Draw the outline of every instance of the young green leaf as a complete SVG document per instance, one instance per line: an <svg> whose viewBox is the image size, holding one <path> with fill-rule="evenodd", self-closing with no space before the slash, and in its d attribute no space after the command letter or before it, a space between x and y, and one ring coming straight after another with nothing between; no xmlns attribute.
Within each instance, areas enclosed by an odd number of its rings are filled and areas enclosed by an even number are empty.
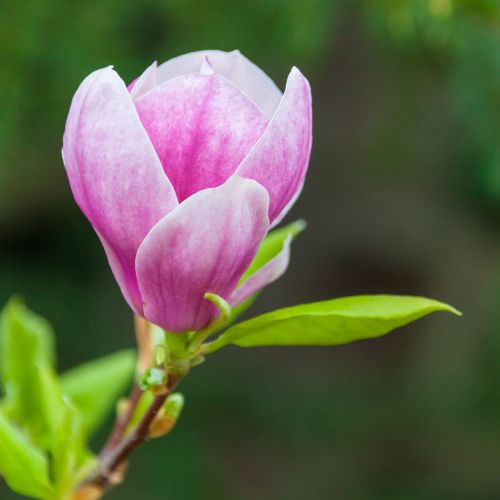
<svg viewBox="0 0 500 500"><path fill-rule="evenodd" d="M59 430L54 440L52 451L52 474L54 479L57 498L66 498L73 488L78 479L77 472L84 456L84 444L83 431L80 416L75 407L68 401L64 399L62 410L58 424Z"/></svg>
<svg viewBox="0 0 500 500"><path fill-rule="evenodd" d="M290 307L274 311L235 325L231 327L212 343L207 345L207 352L212 352L228 344L233 344L244 347L280 345L284 346L299 345L336 345L348 343L353 341L381 336L400 326L407 324L435 311L446 311L461 315L458 311L447 304L423 297L380 295L348 297Z"/></svg>
<svg viewBox="0 0 500 500"><path fill-rule="evenodd" d="M271 231L266 237L260 246L255 257L241 279L240 284L244 282L250 276L281 252L284 243L290 234L294 240L305 228L306 226L305 220L300 219L281 228Z"/></svg>
<svg viewBox="0 0 500 500"><path fill-rule="evenodd" d="M59 433L59 423L63 409L63 402L61 389L57 375L53 369L43 364L39 364L35 366L34 376L32 383L37 396L39 405L38 410L39 417L42 424L42 428L40 440L43 447L47 449L51 448L54 437Z"/></svg>
<svg viewBox="0 0 500 500"><path fill-rule="evenodd" d="M50 484L48 473L48 461L46 456L38 449L32 445L29 441L15 425L10 422L1 412L0 414L0 474L12 490L20 494L35 498L42 499L52 498L52 488Z"/></svg>
<svg viewBox="0 0 500 500"><path fill-rule="evenodd" d="M40 376L44 376L53 369L54 359L54 343L52 330L45 320L27 309L22 303L16 300L11 300L3 310L0 320L0 341L1 349L0 366L2 373L3 389L8 401L9 415L25 427L29 428L32 437L39 442L46 441L46 422L40 410L45 404L45 396L50 387L45 387L44 382L39 380Z"/></svg>
<svg viewBox="0 0 500 500"><path fill-rule="evenodd" d="M287 238L291 235L293 241L305 228L306 224L304 220L299 219L281 228L271 231L266 237L260 246L257 253L252 262L242 277L239 282L239 286L247 280L253 274L281 252ZM235 321L240 316L253 304L260 292L258 292L234 308L231 315L231 321Z"/></svg>
<svg viewBox="0 0 500 500"><path fill-rule="evenodd" d="M81 412L84 431L86 435L91 434L100 424L114 406L118 397L120 396L132 379L134 372L136 357L135 352L131 350L124 350L93 361L88 362L69 371L61 376L61 385L64 394L68 395L76 407Z"/></svg>

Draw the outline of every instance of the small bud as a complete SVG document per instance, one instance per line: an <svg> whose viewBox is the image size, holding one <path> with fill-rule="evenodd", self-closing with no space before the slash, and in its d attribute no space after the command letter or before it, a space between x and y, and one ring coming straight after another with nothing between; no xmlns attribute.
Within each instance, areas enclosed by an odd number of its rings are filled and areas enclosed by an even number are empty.
<svg viewBox="0 0 500 500"><path fill-rule="evenodd" d="M176 392L171 394L167 399L164 405L165 414L170 416L176 420L178 419L181 413L184 406L184 396L180 393Z"/></svg>
<svg viewBox="0 0 500 500"><path fill-rule="evenodd" d="M160 412L151 425L149 431L149 438L155 438L163 436L172 430L180 415L184 404L184 398L182 394L178 393L173 393L168 398Z"/></svg>
<svg viewBox="0 0 500 500"><path fill-rule="evenodd" d="M175 422L171 417L163 415L158 415L153 422L150 427L148 437L151 438L156 438L161 437L171 431L175 424Z"/></svg>
<svg viewBox="0 0 500 500"><path fill-rule="evenodd" d="M167 378L164 370L159 368L150 368L145 371L143 375L139 381L139 386L143 391L151 388L155 388L164 386L167 380Z"/></svg>
<svg viewBox="0 0 500 500"><path fill-rule="evenodd" d="M103 493L102 488L94 485L89 485L81 488L72 495L72 500L97 500L101 498Z"/></svg>

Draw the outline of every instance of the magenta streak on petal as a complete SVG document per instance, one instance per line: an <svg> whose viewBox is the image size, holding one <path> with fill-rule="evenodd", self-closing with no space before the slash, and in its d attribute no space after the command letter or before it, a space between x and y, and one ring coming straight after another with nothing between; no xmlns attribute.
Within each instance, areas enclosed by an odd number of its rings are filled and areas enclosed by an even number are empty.
<svg viewBox="0 0 500 500"><path fill-rule="evenodd" d="M66 124L63 149L63 158L73 194L78 204L98 234L105 248L112 270L129 305L138 313L142 313L142 302L135 273L135 257L137 249L152 226L178 204L175 194L150 141L139 120L126 86L115 72L108 68L93 73L82 82L73 100Z"/></svg>
<svg viewBox="0 0 500 500"><path fill-rule="evenodd" d="M206 292L216 293L227 300L254 257L269 227L267 214L269 198L265 189L254 181L233 176L219 187L200 191L186 200L154 226L138 250L136 264L139 286L144 302L144 316L150 321L168 330L177 332L200 329L216 316L217 312L214 306L203 297Z"/></svg>
<svg viewBox="0 0 500 500"><path fill-rule="evenodd" d="M285 92L281 101L275 113L266 130L239 166L236 172L243 177L255 179L268 190L270 197L270 209L269 216L272 224L276 218L285 216L284 208L289 209L294 196L302 185L307 171L312 142L312 113L310 88L307 81L297 68L293 68L289 75Z"/></svg>
<svg viewBox="0 0 500 500"><path fill-rule="evenodd" d="M266 128L268 121L257 107L233 84L221 75L190 74L169 80L157 86L135 101L138 114L156 150L166 172L175 189L180 202L200 190L220 185L231 175Z"/></svg>
<svg viewBox="0 0 500 500"><path fill-rule="evenodd" d="M290 258L290 247L293 235L289 235L284 242L282 251L254 273L232 293L228 302L233 308L247 299L264 287L280 278L285 272L288 266Z"/></svg>
<svg viewBox="0 0 500 500"><path fill-rule="evenodd" d="M158 83L186 74L198 72L204 58L208 57L214 72L222 75L230 80L261 109L265 116L270 120L280 101L282 93L274 83L263 71L244 56L237 50L226 52L218 50L204 50L183 55L169 60L159 66L157 75Z"/></svg>

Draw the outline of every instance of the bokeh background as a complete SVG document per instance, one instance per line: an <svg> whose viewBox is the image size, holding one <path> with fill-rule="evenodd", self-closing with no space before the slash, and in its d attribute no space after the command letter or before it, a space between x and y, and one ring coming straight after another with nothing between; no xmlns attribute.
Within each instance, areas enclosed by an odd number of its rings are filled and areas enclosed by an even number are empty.
<svg viewBox="0 0 500 500"><path fill-rule="evenodd" d="M500 499L500 5L494 0L402 0L398 1L268 0L204 2L200 0L100 0L74 1L2 0L0 9L0 300L3 304L14 292L22 295L32 309L47 317L56 329L60 369L134 344L131 314L120 295L95 234L72 201L60 155L61 138L71 97L80 81L94 69L112 64L128 82L155 59L160 61L200 48L239 49L273 76L282 89L290 66L297 65L311 80L314 99L314 145L309 175L303 195L287 219L305 217L310 226L294 245L290 272L263 294L252 310L254 314L282 306L350 294L379 292L421 294L445 300L464 311L463 319L437 314L384 338L336 348L274 348L247 350L228 347L195 370L181 386L188 402L181 420L170 437L150 443L135 454L126 484L108 496L112 499L294 500L299 499L475 499ZM21 498L0 485L1 499ZM105 433L95 438L97 448Z"/></svg>

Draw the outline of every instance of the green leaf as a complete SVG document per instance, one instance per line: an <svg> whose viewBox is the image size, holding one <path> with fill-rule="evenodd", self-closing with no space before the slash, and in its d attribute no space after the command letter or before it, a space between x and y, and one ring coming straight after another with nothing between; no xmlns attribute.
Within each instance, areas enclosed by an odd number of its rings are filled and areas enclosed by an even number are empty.
<svg viewBox="0 0 500 500"><path fill-rule="evenodd" d="M231 327L212 343L207 345L207 352L212 352L230 343L245 347L280 345L284 346L297 345L337 345L359 340L381 336L400 326L407 324L435 311L447 311L459 315L459 311L448 305L428 298L407 296L375 295L347 297L285 308L259 316Z"/></svg>
<svg viewBox="0 0 500 500"><path fill-rule="evenodd" d="M247 280L248 278L269 261L281 252L285 241L290 234L294 240L306 227L306 224L304 220L300 219L281 228L271 231L266 237L260 246L252 262L240 280L240 284Z"/></svg>
<svg viewBox="0 0 500 500"><path fill-rule="evenodd" d="M42 444L47 449L51 448L53 438L59 433L59 423L63 409L63 404L62 393L56 373L52 368L42 364L38 364L36 368L35 376L32 382L37 395L39 406L38 411L40 419L42 423Z"/></svg>
<svg viewBox="0 0 500 500"><path fill-rule="evenodd" d="M259 291L247 299L236 306L236 307L232 308L232 311L230 323L234 323L237 319L249 309L258 297L261 291Z"/></svg>
<svg viewBox="0 0 500 500"><path fill-rule="evenodd" d="M82 416L82 422L85 434L90 434L99 426L132 379L134 372L136 357L134 350L124 350L84 364L69 371L61 376L61 382L63 393L68 395Z"/></svg>
<svg viewBox="0 0 500 500"><path fill-rule="evenodd" d="M252 262L240 280L238 286L245 282L248 278L273 258L280 253L286 240L290 234L294 240L307 226L304 220L300 219L281 228L271 231L266 237L260 246L258 251ZM258 292L247 299L232 310L231 321L235 321L240 316L253 304L260 292Z"/></svg>
<svg viewBox="0 0 500 500"><path fill-rule="evenodd" d="M47 438L46 431L46 423L47 412L39 412L45 405L45 399L49 390L53 385L46 387L44 382L49 378L48 373L52 371L55 357L54 352L54 342L52 330L44 319L30 311L19 300L11 300L3 310L0 320L0 364L3 390L6 395L9 416L30 430L33 439L44 442Z"/></svg>
<svg viewBox="0 0 500 500"><path fill-rule="evenodd" d="M35 498L46 499L51 497L52 491L48 475L48 461L46 456L42 452L32 445L19 429L12 424L1 412L0 414L0 474L12 490L23 495Z"/></svg>
<svg viewBox="0 0 500 500"><path fill-rule="evenodd" d="M58 498L66 498L78 481L78 470L85 455L83 432L80 415L74 406L68 401L64 399L63 407L58 424L59 430L54 440L52 451L52 473Z"/></svg>

